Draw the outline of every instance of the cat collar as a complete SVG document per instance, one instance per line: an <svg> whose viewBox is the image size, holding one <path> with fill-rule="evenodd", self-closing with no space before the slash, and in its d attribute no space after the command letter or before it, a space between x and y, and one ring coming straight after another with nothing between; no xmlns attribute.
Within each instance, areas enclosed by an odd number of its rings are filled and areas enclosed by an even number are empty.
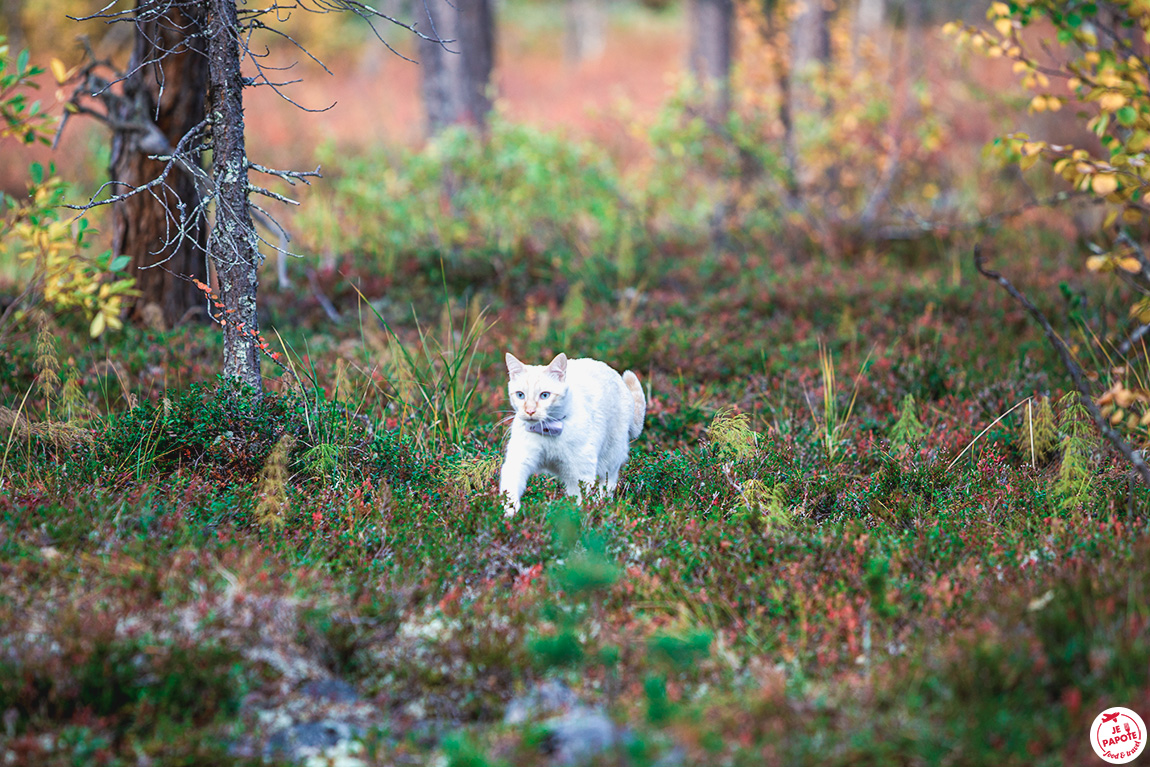
<svg viewBox="0 0 1150 767"><path fill-rule="evenodd" d="M540 421L533 421L525 423L527 431L546 436L556 436L560 435L563 429L563 421L558 419L547 419Z"/></svg>

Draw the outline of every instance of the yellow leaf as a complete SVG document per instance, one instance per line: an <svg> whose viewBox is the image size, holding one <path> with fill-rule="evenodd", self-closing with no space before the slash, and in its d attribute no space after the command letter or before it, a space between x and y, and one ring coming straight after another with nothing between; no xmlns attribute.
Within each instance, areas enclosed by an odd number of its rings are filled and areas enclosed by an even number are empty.
<svg viewBox="0 0 1150 767"><path fill-rule="evenodd" d="M1059 111L1062 106L1062 102L1060 98L1052 96L1047 96L1047 106L1050 111Z"/></svg>
<svg viewBox="0 0 1150 767"><path fill-rule="evenodd" d="M991 4L991 11L994 15L1001 16L1010 16L1010 8L1005 2L995 2Z"/></svg>
<svg viewBox="0 0 1150 767"><path fill-rule="evenodd" d="M1117 265L1126 272L1133 273L1137 273L1141 271L1141 263L1138 258L1131 256L1127 256L1117 260Z"/></svg>
<svg viewBox="0 0 1150 767"><path fill-rule="evenodd" d="M50 63L50 67L57 84L63 84L68 78L68 73L65 66L61 60L57 58L53 58Z"/></svg>
<svg viewBox="0 0 1150 767"><path fill-rule="evenodd" d="M1114 92L1108 92L1099 97L1098 101L1100 108L1106 111L1115 111L1123 106L1127 103L1127 99L1123 94Z"/></svg>
<svg viewBox="0 0 1150 767"><path fill-rule="evenodd" d="M1112 69L1108 68L1100 72L1096 78L1098 84L1106 88L1118 88L1122 86L1123 82L1122 78Z"/></svg>
<svg viewBox="0 0 1150 767"><path fill-rule="evenodd" d="M1122 215L1124 223L1137 223L1141 221L1143 217L1142 212L1136 208L1128 208L1123 211Z"/></svg>
<svg viewBox="0 0 1150 767"><path fill-rule="evenodd" d="M1096 174L1091 181L1091 187L1095 194L1101 196L1105 196L1114 192L1118 187L1118 181L1115 174Z"/></svg>
<svg viewBox="0 0 1150 767"><path fill-rule="evenodd" d="M1114 401L1118 408L1127 409L1136 401L1136 394L1130 390L1125 388L1120 382L1114 389Z"/></svg>
<svg viewBox="0 0 1150 767"><path fill-rule="evenodd" d="M1088 258L1086 262L1086 266L1089 271L1096 272L1102 271L1109 261L1105 256L1096 255Z"/></svg>
<svg viewBox="0 0 1150 767"><path fill-rule="evenodd" d="M1083 84L1080 79L1076 77L1073 77L1067 80L1067 87L1069 91L1074 92Z"/></svg>
<svg viewBox="0 0 1150 767"><path fill-rule="evenodd" d="M106 322L105 317L102 313L98 313L93 320L90 327L90 334L92 338L96 338L104 331Z"/></svg>
<svg viewBox="0 0 1150 767"><path fill-rule="evenodd" d="M1036 95L1032 100L1030 104L1031 109L1036 112L1044 112L1047 108L1047 98L1043 95Z"/></svg>
<svg viewBox="0 0 1150 767"><path fill-rule="evenodd" d="M1002 36L1008 36L1012 29L1012 21L1008 18L998 18L994 23L995 28Z"/></svg>

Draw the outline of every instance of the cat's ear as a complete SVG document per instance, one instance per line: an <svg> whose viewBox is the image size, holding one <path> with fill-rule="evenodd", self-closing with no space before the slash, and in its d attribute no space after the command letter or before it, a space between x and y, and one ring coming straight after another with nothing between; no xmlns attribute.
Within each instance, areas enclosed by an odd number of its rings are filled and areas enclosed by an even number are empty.
<svg viewBox="0 0 1150 767"><path fill-rule="evenodd" d="M565 353L559 353L548 366L547 371L548 374L560 381L565 381L568 359Z"/></svg>
<svg viewBox="0 0 1150 767"><path fill-rule="evenodd" d="M514 356L509 351L505 356L506 363L510 377L515 377L521 375L525 370L525 365Z"/></svg>

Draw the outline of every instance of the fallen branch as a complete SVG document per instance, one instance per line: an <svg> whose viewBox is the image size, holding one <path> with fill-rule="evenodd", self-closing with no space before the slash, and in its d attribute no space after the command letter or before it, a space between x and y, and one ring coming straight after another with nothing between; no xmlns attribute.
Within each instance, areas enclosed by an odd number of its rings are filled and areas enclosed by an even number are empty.
<svg viewBox="0 0 1150 767"><path fill-rule="evenodd" d="M1074 359L1066 345L1054 330L1042 312L1031 302L1005 277L999 273L985 268L980 246L974 246L974 264L980 274L1002 286L1042 327L1047 338L1055 348L1080 395L1081 402L1089 412L1102 433L1126 458L1140 476L1146 486L1150 488L1150 467L1139 452L1132 448L1110 424L1094 401L1090 388L1080 367Z"/></svg>

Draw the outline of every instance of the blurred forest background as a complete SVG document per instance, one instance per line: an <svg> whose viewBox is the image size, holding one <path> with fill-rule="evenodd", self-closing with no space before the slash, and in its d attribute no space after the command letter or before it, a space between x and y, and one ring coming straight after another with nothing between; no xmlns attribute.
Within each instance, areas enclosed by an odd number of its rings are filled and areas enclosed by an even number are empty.
<svg viewBox="0 0 1150 767"><path fill-rule="evenodd" d="M24 764L344 764L1085 764L1094 759L1085 733L1104 705L1150 712L1150 534L1144 448L1150 439L1150 262L1145 255L1150 177L1150 10L1141 2L887 0L415 0L368 7L336 0L241 4L239 22L188 37L191 16L130 19L139 2L0 1L0 577L0 762ZM505 520L496 490L507 412L503 351L538 364L560 351L635 370L648 391L647 420L614 497L573 505L551 479L532 480L519 518ZM240 25L245 76L211 88L220 119L203 121L209 56ZM241 135L251 164L227 165ZM111 202L165 172L166 184Z"/></svg>

